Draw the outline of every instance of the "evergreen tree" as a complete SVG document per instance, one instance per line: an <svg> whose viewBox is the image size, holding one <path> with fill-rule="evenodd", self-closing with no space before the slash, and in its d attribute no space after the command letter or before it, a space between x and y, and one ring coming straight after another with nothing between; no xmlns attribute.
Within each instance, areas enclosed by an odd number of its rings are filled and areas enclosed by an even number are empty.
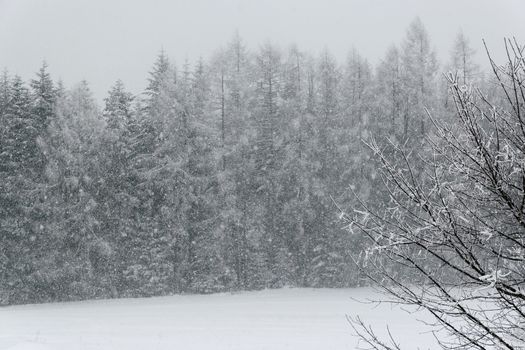
<svg viewBox="0 0 525 350"><path fill-rule="evenodd" d="M56 114L50 121L47 131L48 136L45 143L45 151L47 155L46 177L48 184L46 195L49 215L46 224L51 234L51 238L60 254L53 263L53 268L60 283L61 290L57 293L62 298L72 299L108 295L99 290L102 284L107 285L103 277L110 268L109 262L112 251L101 231L98 212L102 211L101 205L103 176L101 142L105 125L99 114L87 83L83 81L70 91L59 93L56 103ZM93 252L101 247L105 247L98 256Z"/></svg>
<svg viewBox="0 0 525 350"><path fill-rule="evenodd" d="M256 108L254 113L256 133L254 149L256 190L255 197L259 203L260 236L260 248L266 262L263 281L267 287L278 287L289 283L290 264L288 247L286 245L286 232L278 225L279 215L282 211L283 202L280 201L281 192L282 188L278 181L282 167L284 155L284 130L286 126L286 121L283 114L281 97L282 89L282 70L281 53L269 43L262 47L256 58L257 64L257 89L255 93Z"/></svg>
<svg viewBox="0 0 525 350"><path fill-rule="evenodd" d="M213 59L211 67L211 87L212 101L210 106L214 112L219 137L216 159L220 159L220 164L217 170L218 194L219 201L222 205L219 213L221 222L219 229L222 245L222 254L226 270L230 272L227 277L231 288L242 289L253 288L260 285L258 276L260 272L254 251L258 244L258 238L248 233L254 220L253 209L253 199L254 187L251 175L255 173L252 158L251 145L255 136L249 109L246 101L252 98L252 91L247 83L248 69L247 53L237 33L231 43Z"/></svg>
<svg viewBox="0 0 525 350"><path fill-rule="evenodd" d="M149 84L146 90L147 100L139 103L130 133L130 168L129 173L133 183L132 227L129 232L124 232L124 247L128 251L127 258L122 265L122 283L130 295L154 295L183 290L179 270L184 270L184 259L180 245L184 235L184 211L186 207L184 201L185 195L179 191L184 172L180 171L184 150L184 142L180 135L183 125L180 115L175 82L176 74L167 56L161 51L150 74Z"/></svg>
<svg viewBox="0 0 525 350"><path fill-rule="evenodd" d="M56 96L53 82L47 70L48 67L46 62L43 62L41 67L37 74L36 78L31 81L31 85L33 96L33 112L35 115L37 120L41 127L40 130L44 130L49 124L49 122L53 115L54 104Z"/></svg>
<svg viewBox="0 0 525 350"><path fill-rule="evenodd" d="M416 18L410 25L407 31L405 39L402 44L401 59L401 63L403 71L403 76L404 110L405 118L403 134L405 141L408 137L416 140L425 135L428 131L428 125L425 109L435 113L436 77L438 66L435 54L430 45L430 41L426 30L420 19Z"/></svg>
<svg viewBox="0 0 525 350"><path fill-rule="evenodd" d="M337 236L342 232L335 227L336 218L331 197L340 192L337 186L339 174L337 170L341 159L338 155L337 143L340 133L343 129L343 122L340 99L341 75L338 65L329 51L325 49L321 54L317 62L317 67L314 80L315 92L314 106L315 116L315 125L317 145L313 160L318 165L313 174L313 190L311 199L314 213L314 218L312 222L312 229L308 238L307 258L309 271L309 284L313 286L321 286L330 285L339 278L343 261L342 248Z"/></svg>
<svg viewBox="0 0 525 350"><path fill-rule="evenodd" d="M401 140L403 135L407 133L408 127L408 118L403 107L404 102L402 88L403 81L400 52L396 46L391 46L387 51L384 58L377 67L375 83L375 93L377 97L374 111L376 128L375 130L381 138L387 138L395 143L399 140Z"/></svg>
<svg viewBox="0 0 525 350"><path fill-rule="evenodd" d="M463 32L459 32L456 37L451 53L449 67L450 71L454 74L458 74L458 82L464 85L477 82L480 80L480 67L474 60L474 56L476 52L471 46L469 40L464 36Z"/></svg>
<svg viewBox="0 0 525 350"><path fill-rule="evenodd" d="M313 219L313 212L310 197L313 191L313 183L312 178L315 174L315 142L312 115L308 114L306 110L307 91L306 86L306 55L295 46L291 46L284 64L282 97L281 109L287 123L282 125L283 139L283 162L278 175L278 182L282 189L279 196L279 200L282 204L282 211L278 217L278 226L283 228L283 243L289 255L288 260L288 282L297 285L308 285L307 275L308 271L307 250L310 224Z"/></svg>
<svg viewBox="0 0 525 350"><path fill-rule="evenodd" d="M120 80L118 80L108 93L108 97L105 98L105 107L103 112L107 121L108 127L116 132L125 130L129 127L132 117L132 107L133 97L131 93L125 91L124 83Z"/></svg>
<svg viewBox="0 0 525 350"><path fill-rule="evenodd" d="M125 90L123 82L118 80L108 93L103 112L103 116L106 121L107 129L102 140L104 153L103 157L104 181L100 184L102 196L100 200L103 210L99 211L102 232L104 237L115 247L117 265L112 275L112 280L109 286L113 294L121 294L125 286L123 272L126 268L127 257L129 253L128 249L127 238L133 236L136 225L133 219L133 214L137 204L135 189L137 179L133 171L132 164L133 153L132 134L134 130L133 96Z"/></svg>
<svg viewBox="0 0 525 350"><path fill-rule="evenodd" d="M42 205L44 198L42 187L38 181L40 166L43 162L43 155L37 143L39 128L38 121L32 113L30 93L20 77L16 76L10 81L4 77L3 88L4 92L9 98L3 109L2 118L2 139L0 145L0 175L2 188L0 199L2 206L0 213L0 236L2 240L2 259L4 263L3 271L7 289L4 297L7 302L15 303L33 300L46 300L47 295L40 295L39 288L45 288L41 273L43 267L40 263L45 250L46 233L42 224L46 214Z"/></svg>
<svg viewBox="0 0 525 350"><path fill-rule="evenodd" d="M9 75L7 70L3 70L1 78L0 76L0 122L1 122L2 118L5 113L11 98L10 93L11 95L11 90L10 88L11 84ZM0 124L1 125L3 125L3 123L0 123Z"/></svg>

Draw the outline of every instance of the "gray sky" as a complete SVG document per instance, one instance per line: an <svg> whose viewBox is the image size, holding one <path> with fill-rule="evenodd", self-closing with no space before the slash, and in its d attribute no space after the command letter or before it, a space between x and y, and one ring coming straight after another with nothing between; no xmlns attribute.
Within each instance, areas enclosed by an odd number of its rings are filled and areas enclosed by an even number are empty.
<svg viewBox="0 0 525 350"><path fill-rule="evenodd" d="M191 62L200 56L209 57L215 50L229 41L236 29L251 50L269 40L284 48L294 42L302 49L317 54L325 45L339 60L343 60L350 48L354 47L374 64L381 58L389 45L402 41L407 27L414 17L419 16L425 25L441 60L446 59L457 32L461 29L478 50L478 61L484 62L485 58L481 51L481 38L485 38L494 52L501 51L503 36L525 37L525 1L521 0L261 0L171 0L0 0L0 68L4 67L26 79L31 78L45 58L54 78L61 78L68 87L83 79L88 80L99 102L117 78L122 79L130 91L137 93L145 87L147 75L161 47L180 65L187 57Z"/></svg>

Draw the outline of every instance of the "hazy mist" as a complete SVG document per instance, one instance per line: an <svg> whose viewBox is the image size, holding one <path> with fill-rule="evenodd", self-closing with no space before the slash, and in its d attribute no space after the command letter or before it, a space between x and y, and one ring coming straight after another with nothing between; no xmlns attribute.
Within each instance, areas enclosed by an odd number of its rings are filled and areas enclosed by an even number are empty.
<svg viewBox="0 0 525 350"><path fill-rule="evenodd" d="M0 0L0 68L6 68L26 79L31 77L45 58L55 79L60 77L68 87L82 79L88 80L99 101L116 79L121 78L129 89L135 93L140 92L145 86L145 77L161 47L180 65L187 59L193 61L200 56L207 57L215 50L229 41L237 29L249 48L254 48L268 40L284 47L292 43L309 52L316 52L327 46L340 61L344 59L349 49L354 47L374 63L381 58L389 45L400 42L410 21L416 16L420 17L427 28L440 60L445 61L456 33L461 29L478 50L478 62L485 64L485 58L481 53L481 38L485 38L491 47L500 48L504 36L520 36L525 30L525 2L518 0L454 0L432 1L410 0L395 1L387 0L335 0L313 1L289 0L244 1L238 0L147 1L131 0L124 1L90 0Z"/></svg>

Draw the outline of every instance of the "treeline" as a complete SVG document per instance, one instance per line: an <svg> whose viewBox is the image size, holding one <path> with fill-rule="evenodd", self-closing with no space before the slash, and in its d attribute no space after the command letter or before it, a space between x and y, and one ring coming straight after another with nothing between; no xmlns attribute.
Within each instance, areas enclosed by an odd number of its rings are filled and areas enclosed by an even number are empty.
<svg viewBox="0 0 525 350"><path fill-rule="evenodd" d="M414 20L400 46L392 46L375 69L354 49L341 66L326 49L316 58L294 47L283 51L268 43L255 52L249 52L237 34L226 47L209 59L176 67L163 52L156 58L145 93L134 97L119 80L111 89L99 110L85 81L69 90L51 79L45 63L29 84L5 71L0 80L0 302L6 304L106 297L146 296L176 293L199 293L294 286L331 287L353 286L362 283L356 265L365 242L361 237L350 235L338 219L339 208L351 209L357 198L384 204L389 196L376 190L381 180L376 174L373 156L364 143L371 136L409 148L420 148L431 127L424 110L447 119L452 112L441 71L457 72L464 84L481 79L479 70L472 60L473 52L463 35L457 37L449 64L439 66L421 20Z"/></svg>

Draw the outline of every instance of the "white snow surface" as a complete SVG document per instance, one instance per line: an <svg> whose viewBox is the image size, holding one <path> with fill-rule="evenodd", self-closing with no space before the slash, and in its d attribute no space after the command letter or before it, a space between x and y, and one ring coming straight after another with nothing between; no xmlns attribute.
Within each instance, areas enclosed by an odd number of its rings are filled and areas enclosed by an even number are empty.
<svg viewBox="0 0 525 350"><path fill-rule="evenodd" d="M245 350L266 349L277 350L288 349L307 350L358 349L358 339L345 317L359 315L381 335L386 335L386 324L404 349L436 349L434 338L419 321L424 315L407 313L400 308L384 304L377 307L361 302L371 298L381 298L370 288L343 289L294 289L287 289L207 295L189 295L149 298L108 300L15 306L0 308L0 349L19 350L136 350L178 350Z"/></svg>

